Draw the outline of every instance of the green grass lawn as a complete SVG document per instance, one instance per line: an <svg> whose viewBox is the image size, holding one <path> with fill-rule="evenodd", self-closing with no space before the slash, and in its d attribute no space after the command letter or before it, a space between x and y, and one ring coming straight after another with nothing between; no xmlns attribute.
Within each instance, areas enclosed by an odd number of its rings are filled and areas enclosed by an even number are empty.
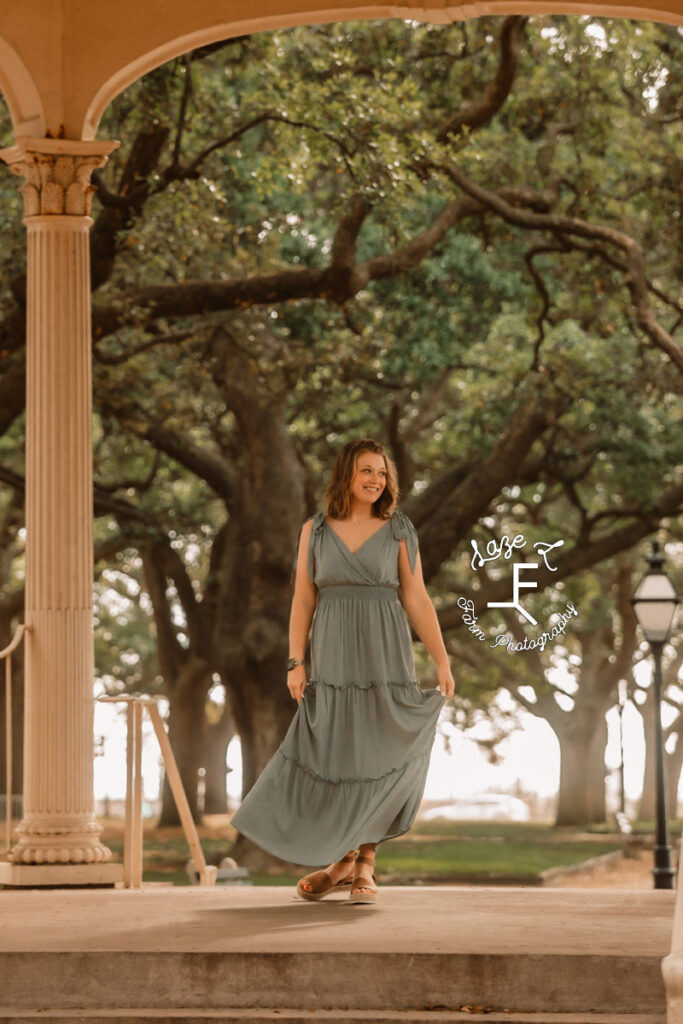
<svg viewBox="0 0 683 1024"><path fill-rule="evenodd" d="M547 841L489 836L480 838L436 839L420 842L402 843L395 841L380 845L376 860L379 870L391 873L398 872L435 875L522 875L531 877L548 868L575 864L598 855L620 849L620 842L598 844L590 842L560 843L554 839Z"/></svg>
<svg viewBox="0 0 683 1024"><path fill-rule="evenodd" d="M621 848L619 836L606 826L593 826L589 828L557 828L543 823L453 822L442 820L417 823L407 835L380 844L377 855L377 875L405 876L407 880L424 879L426 883L451 880L504 882L511 881L534 883L541 871L551 868L572 865ZM164 881L179 885L190 885L184 866L190 855L183 837L160 840L152 833L144 837L144 881ZM231 852L231 840L226 838L202 838L202 847L208 862L216 864ZM249 876L254 885L294 885L300 874L267 875L254 873ZM123 843L107 837L107 845L122 859ZM671 835L680 835L680 822L671 822ZM633 831L651 832L646 823Z"/></svg>

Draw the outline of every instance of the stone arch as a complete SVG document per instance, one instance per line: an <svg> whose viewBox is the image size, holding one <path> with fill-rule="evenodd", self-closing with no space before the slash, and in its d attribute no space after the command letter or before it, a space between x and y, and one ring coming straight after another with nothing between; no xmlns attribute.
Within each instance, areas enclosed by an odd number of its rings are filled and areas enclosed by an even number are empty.
<svg viewBox="0 0 683 1024"><path fill-rule="evenodd" d="M169 39L162 44L138 56L122 67L101 84L85 112L82 129L82 139L94 139L99 122L106 108L112 100L134 82L159 66L191 50L223 40L254 32L319 22L336 20L336 15L325 17L323 11L312 16L304 14L295 19L287 16L252 19L245 21L228 21ZM370 14L365 17L371 18L376 15ZM382 14L376 14L381 19ZM359 19L364 15L358 14Z"/></svg>
<svg viewBox="0 0 683 1024"><path fill-rule="evenodd" d="M16 136L41 136L45 134L46 122L43 104L36 84L23 61L13 46L0 36L0 89L7 104Z"/></svg>
<svg viewBox="0 0 683 1024"><path fill-rule="evenodd" d="M178 35L170 18L167 37L157 32L156 45L130 56L128 60L121 61L97 84L82 111L79 138L93 139L104 110L117 95L139 78L160 65L195 48L239 35L309 24L341 21L398 18L442 24L488 15L524 14L531 15L549 14L586 15L627 18L683 24L683 11L678 0L657 0L650 6L630 0L614 3L588 4L579 0L490 0L454 6L431 6L415 7L410 4L370 5L347 0L329 8L306 7L302 0L277 0L274 4L264 0L256 0L249 19L225 19L225 5L205 1L191 18L185 8L184 28L194 19L195 27ZM210 16L212 8L221 13L215 19Z"/></svg>

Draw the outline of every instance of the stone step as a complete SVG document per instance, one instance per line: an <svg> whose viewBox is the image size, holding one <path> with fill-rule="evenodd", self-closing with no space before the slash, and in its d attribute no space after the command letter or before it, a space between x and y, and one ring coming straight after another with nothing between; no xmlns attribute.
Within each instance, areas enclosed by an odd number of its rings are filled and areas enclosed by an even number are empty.
<svg viewBox="0 0 683 1024"><path fill-rule="evenodd" d="M46 1011L102 1008L123 1010L146 1002L168 1012L187 1007L189 992L192 1006L201 1009L286 1009L294 1000L300 1005L302 1019L320 1010L459 1010L467 1006L532 1013L548 1012L633 1014L664 1013L665 999L660 958L644 956L500 953L465 954L439 953L308 952L304 953L146 952L141 950L128 953L49 952L0 955L1 997L5 1005Z"/></svg>
<svg viewBox="0 0 683 1024"><path fill-rule="evenodd" d="M87 1011L75 1010L46 1012L40 1011L15 1013L0 1009L0 1022L6 1021L10 1024L35 1024L40 1021L50 1024L63 1024L67 1020L79 1024L102 1024L110 1021L116 1024L158 1024L162 1020L174 1024L210 1024L215 1021L224 1024L300 1024L309 1020L321 1024L666 1024L665 1014L603 1014L484 1012L438 1010L434 1011L320 1010L305 1011L298 1009L205 1011L187 1010L157 1010L141 1008L134 1010Z"/></svg>
<svg viewBox="0 0 683 1024"><path fill-rule="evenodd" d="M585 891L570 889L381 887L377 906L352 905L341 892L319 902L302 902L291 887L238 887L155 890L0 892L0 1003L6 1007L0 1022L25 1019L124 1020L201 1020L292 1020L368 1021L388 1020L475 1021L478 1006L488 1024L504 1021L543 1024L588 1024L591 1013L598 1022L663 1023L666 1007L661 961L669 953L675 893L667 891Z"/></svg>

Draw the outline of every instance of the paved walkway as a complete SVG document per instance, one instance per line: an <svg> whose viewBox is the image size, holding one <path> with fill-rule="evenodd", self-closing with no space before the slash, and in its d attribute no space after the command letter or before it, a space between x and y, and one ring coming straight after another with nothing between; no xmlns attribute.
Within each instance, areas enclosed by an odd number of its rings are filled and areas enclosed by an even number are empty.
<svg viewBox="0 0 683 1024"><path fill-rule="evenodd" d="M649 891L653 889L653 881L652 868L654 863L652 850L641 850L631 857L620 856L614 859L607 859L593 866L577 866L576 870L566 872L544 884L549 886L568 888L606 889L634 889Z"/></svg>

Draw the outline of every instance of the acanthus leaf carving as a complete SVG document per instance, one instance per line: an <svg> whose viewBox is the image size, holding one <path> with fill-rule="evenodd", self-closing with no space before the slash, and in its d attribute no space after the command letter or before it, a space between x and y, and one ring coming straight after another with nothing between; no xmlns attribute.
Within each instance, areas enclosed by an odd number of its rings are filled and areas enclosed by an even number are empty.
<svg viewBox="0 0 683 1024"><path fill-rule="evenodd" d="M0 150L0 156L8 165L11 172L25 177L25 183L20 190L23 197L26 216L55 215L89 216L92 196L96 189L91 183L91 176L94 169L104 166L112 150L118 146L116 141L89 142L81 140L20 139L15 146Z"/></svg>

